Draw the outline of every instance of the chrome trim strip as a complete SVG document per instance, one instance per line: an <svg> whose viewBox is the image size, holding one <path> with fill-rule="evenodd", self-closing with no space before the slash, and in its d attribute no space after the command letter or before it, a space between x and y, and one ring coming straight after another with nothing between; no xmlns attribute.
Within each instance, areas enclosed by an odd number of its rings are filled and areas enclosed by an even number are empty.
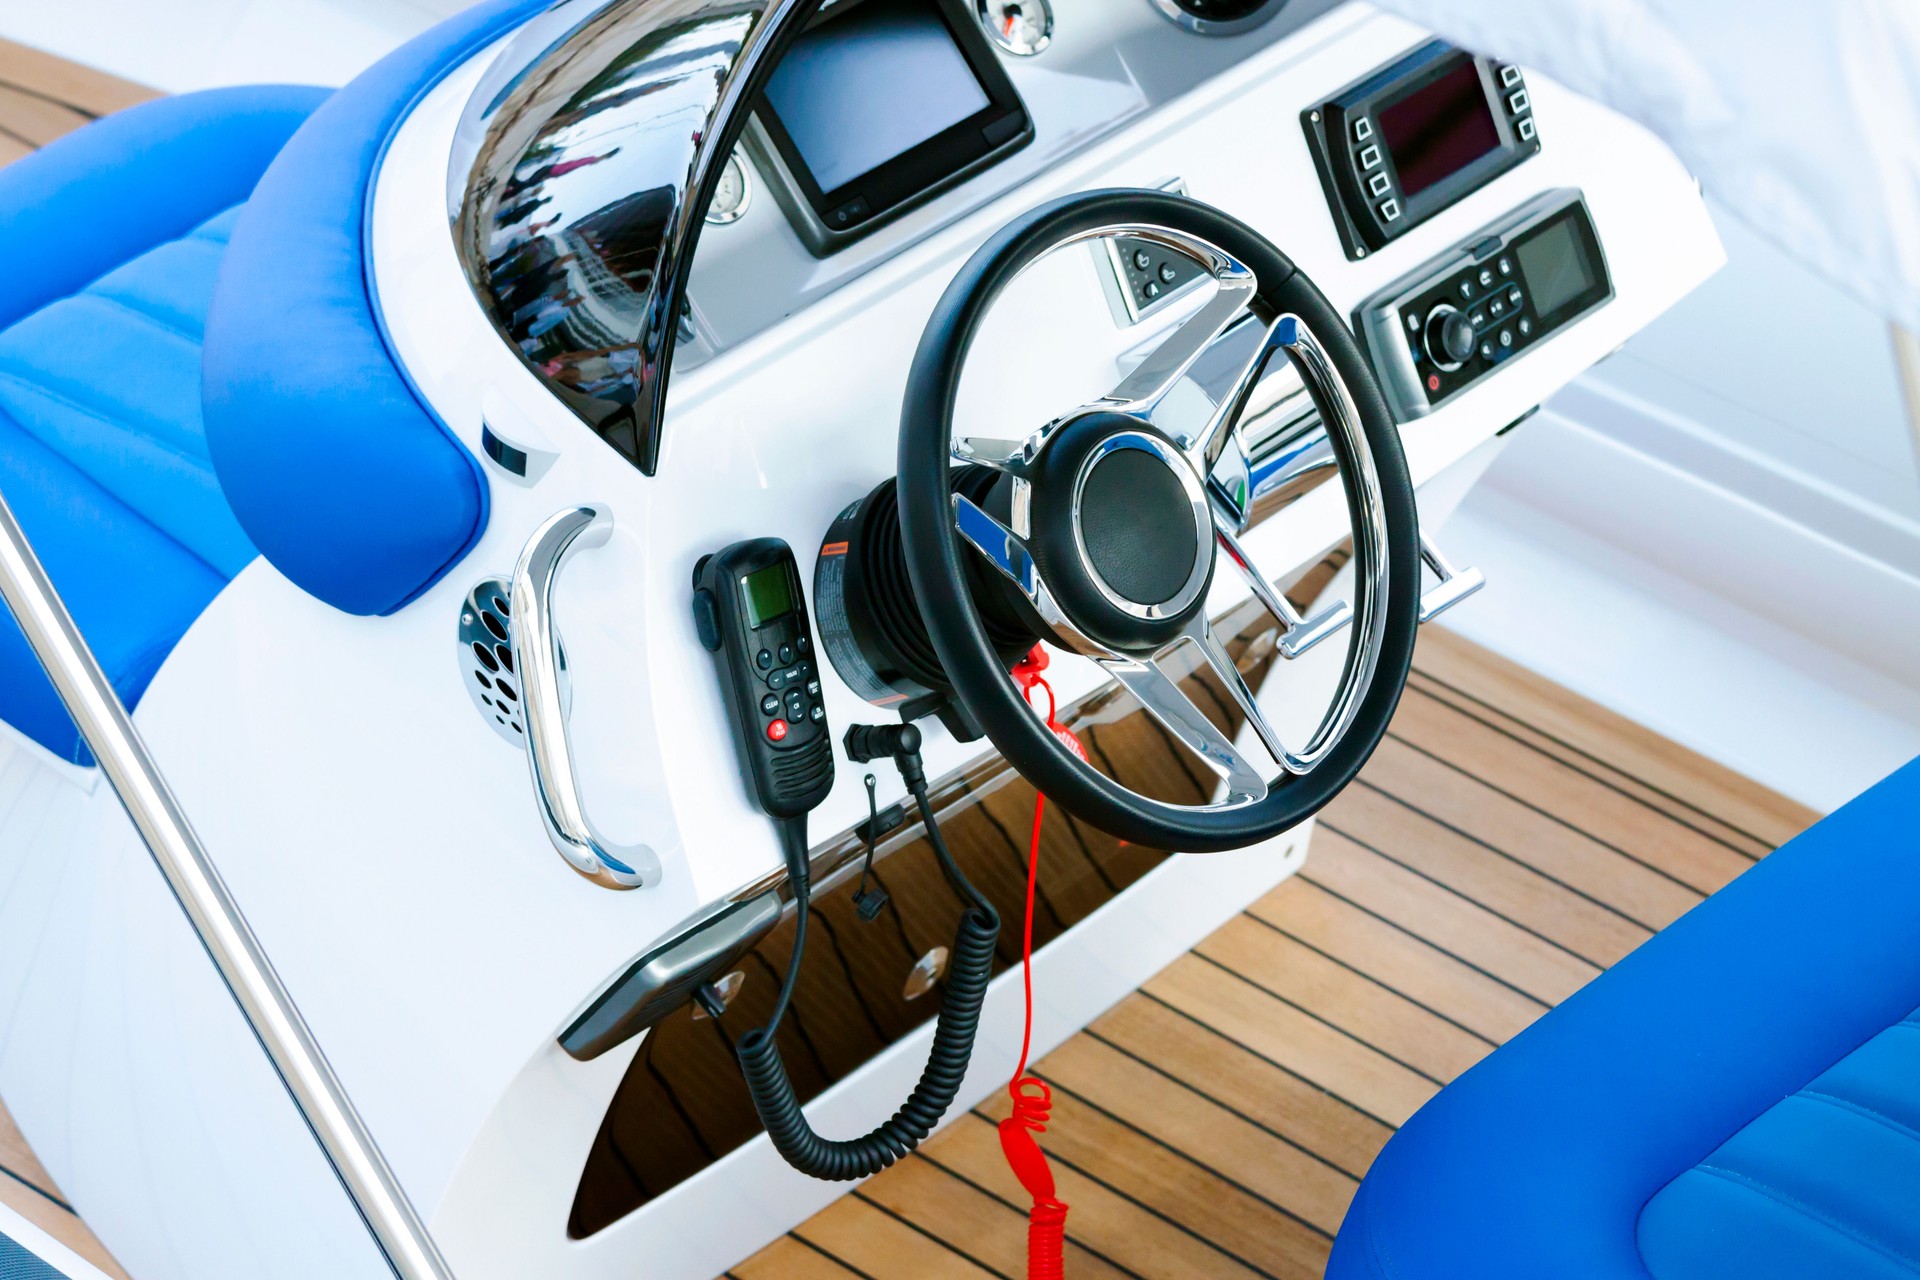
<svg viewBox="0 0 1920 1280"><path fill-rule="evenodd" d="M294 1002L39 561L4 497L0 497L0 592L215 966L392 1270L402 1280L454 1280L452 1272Z"/></svg>
<svg viewBox="0 0 1920 1280"><path fill-rule="evenodd" d="M656 852L644 844L620 846L599 833L588 816L575 767L560 678L561 654L553 617L552 592L560 570L576 550L604 545L612 534L613 516L603 507L584 506L560 511L543 522L526 544L512 575L510 641L523 696L530 772L543 823L557 852L577 873L606 888L627 889L657 885L663 876Z"/></svg>

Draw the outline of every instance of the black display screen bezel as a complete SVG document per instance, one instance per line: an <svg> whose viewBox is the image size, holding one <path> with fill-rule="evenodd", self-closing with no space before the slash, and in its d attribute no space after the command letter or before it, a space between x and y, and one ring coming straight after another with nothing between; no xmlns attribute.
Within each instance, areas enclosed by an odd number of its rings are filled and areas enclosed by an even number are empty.
<svg viewBox="0 0 1920 1280"><path fill-rule="evenodd" d="M1507 247L1519 269L1523 288L1530 297L1534 291L1533 283L1526 275L1522 249L1560 226L1571 224L1575 242L1595 280L1588 288L1572 296L1550 313L1538 313L1536 322L1542 335L1555 329L1569 318L1579 315L1613 296L1610 274L1594 225L1583 204L1575 203L1514 238Z"/></svg>
<svg viewBox="0 0 1920 1280"><path fill-rule="evenodd" d="M1032 137L1032 126L1025 107L985 35L962 0L923 0L939 15L988 100L988 106L901 154L831 190L822 189L779 114L763 91L755 102L755 114L798 191L830 234L853 229L940 187L990 157ZM869 0L844 0L817 15L806 29L832 22ZM868 211L845 227L834 226L830 216L864 198Z"/></svg>

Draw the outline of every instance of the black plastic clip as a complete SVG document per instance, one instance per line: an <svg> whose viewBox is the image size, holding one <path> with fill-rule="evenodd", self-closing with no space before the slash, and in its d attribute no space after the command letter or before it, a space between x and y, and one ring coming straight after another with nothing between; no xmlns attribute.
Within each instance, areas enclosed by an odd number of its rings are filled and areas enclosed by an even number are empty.
<svg viewBox="0 0 1920 1280"><path fill-rule="evenodd" d="M870 922L876 919L889 901L889 895L876 882L869 886L876 848L876 842L881 830L882 817L877 808L876 781L873 773L867 773L864 780L869 800L869 817L859 830L865 842L865 858L860 883L852 899L857 912L863 920ZM900 820L905 821L903 811Z"/></svg>

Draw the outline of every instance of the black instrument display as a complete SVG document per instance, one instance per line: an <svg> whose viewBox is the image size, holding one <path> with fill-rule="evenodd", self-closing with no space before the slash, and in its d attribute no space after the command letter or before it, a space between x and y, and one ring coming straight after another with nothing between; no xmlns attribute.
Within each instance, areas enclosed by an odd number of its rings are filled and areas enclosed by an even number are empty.
<svg viewBox="0 0 1920 1280"><path fill-rule="evenodd" d="M1357 82L1301 116L1342 242L1350 260L1374 252L1538 152L1540 147L1529 91L1519 68L1475 56L1435 40Z"/></svg>
<svg viewBox="0 0 1920 1280"><path fill-rule="evenodd" d="M745 780L758 806L772 817L791 817L811 811L832 787L834 763L813 640L797 567L791 549L779 539L757 539L734 544L699 561L694 574L693 618L702 644L716 656Z"/></svg>
<svg viewBox="0 0 1920 1280"><path fill-rule="evenodd" d="M761 95L747 140L796 230L812 252L823 257L954 183L1019 149L1034 137L1028 114L965 0L846 0L830 7L784 54Z"/></svg>

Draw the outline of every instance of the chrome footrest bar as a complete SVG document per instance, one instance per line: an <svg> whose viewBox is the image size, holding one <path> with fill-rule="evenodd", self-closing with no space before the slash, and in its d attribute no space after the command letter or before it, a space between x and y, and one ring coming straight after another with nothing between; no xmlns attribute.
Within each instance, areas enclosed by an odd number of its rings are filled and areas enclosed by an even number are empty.
<svg viewBox="0 0 1920 1280"><path fill-rule="evenodd" d="M4 499L0 495L0 593L247 1020L392 1269L401 1280L453 1280L453 1274L366 1127L159 770Z"/></svg>
<svg viewBox="0 0 1920 1280"><path fill-rule="evenodd" d="M1354 614L1351 605L1344 599L1333 601L1311 617L1305 617L1253 566L1235 537L1223 523L1216 529L1221 548L1268 611L1283 624L1278 647L1284 658L1297 658L1352 623ZM1485 574L1476 567L1456 568L1423 533L1420 540L1422 561L1439 580L1421 596L1419 621L1426 624L1486 586Z"/></svg>
<svg viewBox="0 0 1920 1280"><path fill-rule="evenodd" d="M1427 623L1486 586L1486 578L1479 568L1456 569L1432 542L1423 535L1421 539L1422 560L1438 579L1436 585L1422 595L1420 607L1420 623Z"/></svg>

